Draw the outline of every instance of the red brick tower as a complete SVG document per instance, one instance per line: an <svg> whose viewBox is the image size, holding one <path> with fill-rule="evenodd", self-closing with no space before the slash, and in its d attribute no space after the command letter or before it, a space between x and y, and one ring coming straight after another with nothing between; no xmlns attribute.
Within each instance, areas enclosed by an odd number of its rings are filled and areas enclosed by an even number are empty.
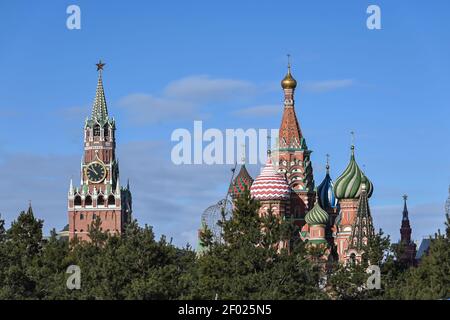
<svg viewBox="0 0 450 320"><path fill-rule="evenodd" d="M119 180L119 167L115 151L115 120L109 117L105 97L102 80L102 73L104 65L101 61L97 64L98 82L91 117L86 120L84 128L84 154L81 164L81 179L79 188L74 188L71 179L68 197L69 239L76 237L82 240L89 240L88 233L88 227L98 216L101 220L101 229L112 234L118 234L122 233L126 224L131 220L132 202L129 185L125 188L121 188Z"/></svg>
<svg viewBox="0 0 450 320"><path fill-rule="evenodd" d="M306 141L302 134L297 118L294 106L294 93L298 82L291 76L291 67L289 62L288 67L288 71L285 77L281 82L284 93L284 109L279 134L278 148L276 152L278 172L285 175L292 190L291 203L291 212L296 222L300 227L304 225L304 219L306 212L314 207L314 201L315 197L313 171L310 156L311 152L306 145Z"/></svg>
<svg viewBox="0 0 450 320"><path fill-rule="evenodd" d="M413 266L415 264L416 248L416 244L411 241L411 236L412 230L410 226L408 209L407 206L407 195L403 196L404 201L404 205L402 221L400 231L401 237L400 244L400 260L409 266Z"/></svg>
<svg viewBox="0 0 450 320"><path fill-rule="evenodd" d="M334 185L335 196L339 200L340 212L338 217L336 218L334 227L335 235L335 244L337 249L337 253L339 257L339 261L344 262L348 259L347 251L350 244L350 238L354 230L354 224L357 218L359 205L361 204L360 197L362 195L363 183L364 180L365 195L368 199L372 196L373 190L373 185L367 178L357 164L355 158L355 148L353 144L351 147L351 155L349 164L342 174L336 181Z"/></svg>

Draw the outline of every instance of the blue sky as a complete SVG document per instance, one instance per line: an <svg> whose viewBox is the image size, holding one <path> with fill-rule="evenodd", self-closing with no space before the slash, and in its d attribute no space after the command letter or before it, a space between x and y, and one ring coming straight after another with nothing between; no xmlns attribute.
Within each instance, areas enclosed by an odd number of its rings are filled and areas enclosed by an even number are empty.
<svg viewBox="0 0 450 320"><path fill-rule="evenodd" d="M303 132L311 150L316 182L320 183L324 174L325 153L331 154L332 175L334 179L344 170L349 158L350 131L356 131L357 160L376 187L371 203L376 226L382 228L396 240L399 232L403 193L408 193L413 237L419 239L443 227L445 201L450 183L449 112L450 92L450 22L447 18L450 4L446 1L334 1L105 1L3 1L0 5L0 178L0 211L9 224L31 199L37 216L45 219L45 229L64 227L67 220L66 201L70 176L78 182L82 145L83 120L90 112L96 85L95 63L101 58L106 62L104 81L110 115L116 118L118 125L118 150L122 179L130 177L134 203L134 216L142 223L153 225L157 234L164 233L178 244L193 243L203 209L223 197L229 177L229 166L174 166L170 161L171 132L178 128L192 129L194 120L204 120L204 128L279 128L282 111L282 93L279 83L286 70L286 53L292 54L293 72L300 85L296 93L296 108ZM381 7L382 30L368 30L366 9L370 3ZM81 7L81 30L68 30L66 9L71 3ZM250 170L254 177L260 169L253 165Z"/></svg>

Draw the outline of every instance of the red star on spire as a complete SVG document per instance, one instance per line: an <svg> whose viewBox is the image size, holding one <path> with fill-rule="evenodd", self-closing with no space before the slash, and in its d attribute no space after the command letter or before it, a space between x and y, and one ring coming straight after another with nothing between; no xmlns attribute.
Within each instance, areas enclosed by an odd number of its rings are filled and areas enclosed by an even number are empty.
<svg viewBox="0 0 450 320"><path fill-rule="evenodd" d="M103 68L105 65L105 63L102 63L101 59L99 62L99 63L96 64L97 68L97 71L103 70Z"/></svg>

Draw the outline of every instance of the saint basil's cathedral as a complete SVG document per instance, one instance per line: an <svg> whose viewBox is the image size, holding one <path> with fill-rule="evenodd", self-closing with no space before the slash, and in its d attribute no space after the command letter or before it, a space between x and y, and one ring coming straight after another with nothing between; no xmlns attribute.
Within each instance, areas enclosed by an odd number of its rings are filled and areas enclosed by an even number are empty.
<svg viewBox="0 0 450 320"><path fill-rule="evenodd" d="M333 184L330 174L330 167L327 161L326 176L316 189L310 156L312 151L308 147L296 116L294 95L297 83L291 73L291 68L289 63L287 73L281 83L284 94L284 109L276 149L271 151L269 147L267 161L260 174L253 180L243 163L238 174L230 186L231 197L235 199L246 189L250 190L251 196L260 201L259 215L266 215L269 209L273 214L293 220L300 230L300 238L310 245L327 247L326 256L330 259L345 263L349 261L362 262L364 249L370 238L375 235L369 201L374 189L373 185L360 168L356 161L354 144L352 145L350 159L347 167ZM404 212L404 221L402 225L402 239L412 232ZM411 242L410 237L403 243L410 247L409 255L406 259L415 253L415 245Z"/></svg>

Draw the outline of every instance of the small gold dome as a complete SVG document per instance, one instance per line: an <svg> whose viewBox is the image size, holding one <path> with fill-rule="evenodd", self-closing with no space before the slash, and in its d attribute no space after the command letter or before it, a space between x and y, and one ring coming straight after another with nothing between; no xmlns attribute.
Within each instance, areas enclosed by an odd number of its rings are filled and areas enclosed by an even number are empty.
<svg viewBox="0 0 450 320"><path fill-rule="evenodd" d="M290 66L288 66L288 71L286 75L282 81L281 80L281 85L283 89L295 89L297 85L297 81L292 77L290 69Z"/></svg>

